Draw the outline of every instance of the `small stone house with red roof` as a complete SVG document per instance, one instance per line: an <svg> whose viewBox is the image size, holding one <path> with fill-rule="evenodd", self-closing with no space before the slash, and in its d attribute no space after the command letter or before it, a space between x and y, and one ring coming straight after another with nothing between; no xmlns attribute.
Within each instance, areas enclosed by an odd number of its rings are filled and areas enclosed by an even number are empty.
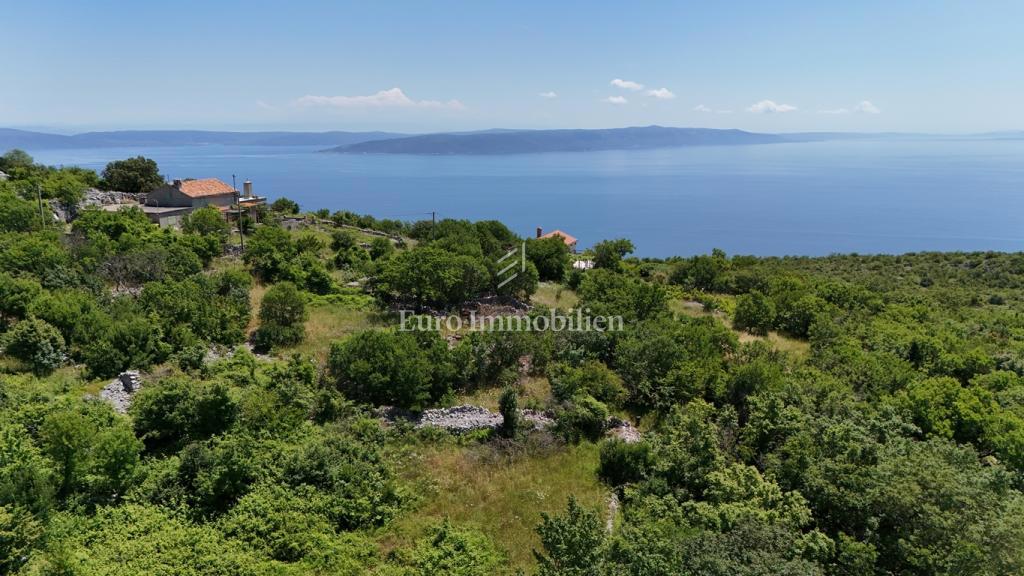
<svg viewBox="0 0 1024 576"><path fill-rule="evenodd" d="M161 227L178 226L184 216L197 209L207 206L214 206L224 214L231 209L235 201L236 192L232 186L216 178L175 180L167 183L148 193L142 209L152 221Z"/></svg>
<svg viewBox="0 0 1024 576"><path fill-rule="evenodd" d="M232 186L216 178L196 179L175 180L160 187L148 193L146 199L146 206L155 207L186 207L197 209L208 205L229 207L234 203L235 191Z"/></svg>
<svg viewBox="0 0 1024 576"><path fill-rule="evenodd" d="M575 254L577 247L577 239L569 234L557 229L551 232L543 233L543 228L537 227L536 234L537 239L544 239L554 237L560 237L569 249L571 253Z"/></svg>

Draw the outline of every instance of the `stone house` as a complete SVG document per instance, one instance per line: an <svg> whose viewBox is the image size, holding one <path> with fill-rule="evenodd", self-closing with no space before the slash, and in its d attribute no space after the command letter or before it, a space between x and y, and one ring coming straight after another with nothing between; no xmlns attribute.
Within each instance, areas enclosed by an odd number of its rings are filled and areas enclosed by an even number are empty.
<svg viewBox="0 0 1024 576"><path fill-rule="evenodd" d="M575 254L577 250L577 244L578 240L574 237L560 230L555 230L545 234L542 228L538 227L536 230L536 239L544 239L552 237L559 237L566 245L571 253Z"/></svg>

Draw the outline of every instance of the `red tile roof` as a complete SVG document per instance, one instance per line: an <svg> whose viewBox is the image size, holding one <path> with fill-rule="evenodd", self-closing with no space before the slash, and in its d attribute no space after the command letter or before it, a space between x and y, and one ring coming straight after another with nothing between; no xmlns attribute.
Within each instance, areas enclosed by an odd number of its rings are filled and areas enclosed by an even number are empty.
<svg viewBox="0 0 1024 576"><path fill-rule="evenodd" d="M188 197L194 198L223 195L228 194L234 194L234 189L226 183L216 178L209 178L205 179L183 180L177 188Z"/></svg>
<svg viewBox="0 0 1024 576"><path fill-rule="evenodd" d="M539 238L544 239L552 237L557 236L561 237L566 245L571 246L577 243L577 239L574 237L560 230L554 230L554 231L544 234Z"/></svg>

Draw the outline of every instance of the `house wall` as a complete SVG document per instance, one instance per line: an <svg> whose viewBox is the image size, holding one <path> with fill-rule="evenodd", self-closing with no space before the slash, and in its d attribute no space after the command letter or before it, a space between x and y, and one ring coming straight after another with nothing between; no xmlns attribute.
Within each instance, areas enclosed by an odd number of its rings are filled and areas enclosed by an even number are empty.
<svg viewBox="0 0 1024 576"><path fill-rule="evenodd" d="M230 206L233 202L234 195L230 193L213 196L207 196L196 198L192 198L186 195L174 186L169 184L160 187L147 194L146 204L150 206L169 207L189 207L198 208L210 205L217 206Z"/></svg>
<svg viewBox="0 0 1024 576"><path fill-rule="evenodd" d="M208 196L192 199L192 206L195 208L199 208L207 206L231 206L234 202L234 194L223 194L225 195Z"/></svg>
<svg viewBox="0 0 1024 576"><path fill-rule="evenodd" d="M182 193L174 186L166 184L148 193L146 199L146 204L150 206L169 207L185 207L192 206L192 202L190 198Z"/></svg>

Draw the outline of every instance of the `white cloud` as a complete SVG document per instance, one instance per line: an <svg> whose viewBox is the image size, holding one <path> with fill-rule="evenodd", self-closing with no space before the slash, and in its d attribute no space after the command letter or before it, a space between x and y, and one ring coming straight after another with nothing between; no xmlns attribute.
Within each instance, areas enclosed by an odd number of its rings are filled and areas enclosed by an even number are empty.
<svg viewBox="0 0 1024 576"><path fill-rule="evenodd" d="M851 108L842 107L837 109L821 110L817 111L821 114L838 115L844 115L853 113L868 114L878 114L882 111L869 101L865 100L860 102L851 109Z"/></svg>
<svg viewBox="0 0 1024 576"><path fill-rule="evenodd" d="M257 100L255 104L259 108L265 110L274 110L275 108L274 106L262 100Z"/></svg>
<svg viewBox="0 0 1024 576"><path fill-rule="evenodd" d="M554 99L558 97L557 93L553 91L546 91L548 92L543 92L539 93L539 97L546 99Z"/></svg>
<svg viewBox="0 0 1024 576"><path fill-rule="evenodd" d="M420 108L443 109L461 109L465 106L458 100L450 100L445 102L434 100L412 100L400 88L396 87L388 90L383 90L371 95L361 96L325 96L307 95L297 99L293 104L303 107L361 108Z"/></svg>
<svg viewBox="0 0 1024 576"><path fill-rule="evenodd" d="M880 109L867 100L863 100L854 107L855 112L870 114L878 114L881 112Z"/></svg>
<svg viewBox="0 0 1024 576"><path fill-rule="evenodd" d="M795 106L784 104L779 104L771 100L763 100L751 106L747 110L754 113L783 113L798 110Z"/></svg>
<svg viewBox="0 0 1024 576"><path fill-rule="evenodd" d="M647 95L651 96L658 99L673 99L677 96L667 88L662 88L658 89L647 90Z"/></svg>
<svg viewBox="0 0 1024 576"><path fill-rule="evenodd" d="M625 80L616 78L609 83L613 86L624 89L634 91L638 91L643 89L644 85L633 81Z"/></svg>
<svg viewBox="0 0 1024 576"><path fill-rule="evenodd" d="M699 104L693 108L693 111L707 113L709 113L713 111L711 108L705 105L701 104Z"/></svg>
<svg viewBox="0 0 1024 576"><path fill-rule="evenodd" d="M626 104L629 102L625 97L621 96L611 96L603 100L603 101L607 103L619 105Z"/></svg>

